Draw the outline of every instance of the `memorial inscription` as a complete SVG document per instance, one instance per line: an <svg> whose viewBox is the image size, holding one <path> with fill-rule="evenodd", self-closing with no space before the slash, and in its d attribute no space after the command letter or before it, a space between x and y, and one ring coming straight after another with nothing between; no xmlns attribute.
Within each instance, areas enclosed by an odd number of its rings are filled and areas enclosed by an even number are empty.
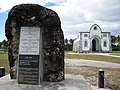
<svg viewBox="0 0 120 90"><path fill-rule="evenodd" d="M19 54L24 54L35 55L39 55L39 44L40 32L40 28L38 27L21 27L21 32L20 36L21 34L20 39L20 47Z"/></svg>
<svg viewBox="0 0 120 90"><path fill-rule="evenodd" d="M39 56L37 55L19 55L19 68L18 73L19 71L18 78L18 83L23 84L38 84L39 82L38 83L39 77Z"/></svg>
<svg viewBox="0 0 120 90"><path fill-rule="evenodd" d="M39 51L40 53L40 48L39 44L40 38L40 28L38 27L21 27L20 40L19 56L18 77L18 83L23 84L39 84L40 82L39 83L40 79L39 81L40 74L39 67L40 55Z"/></svg>

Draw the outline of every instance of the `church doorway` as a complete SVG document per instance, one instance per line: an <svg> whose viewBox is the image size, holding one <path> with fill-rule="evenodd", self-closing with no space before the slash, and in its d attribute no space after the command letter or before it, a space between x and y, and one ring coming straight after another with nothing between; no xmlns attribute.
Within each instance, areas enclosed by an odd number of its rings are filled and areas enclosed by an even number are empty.
<svg viewBox="0 0 120 90"><path fill-rule="evenodd" d="M95 52L99 52L99 48L100 50L99 45L99 40L96 38L95 37L92 41L92 51Z"/></svg>
<svg viewBox="0 0 120 90"><path fill-rule="evenodd" d="M96 42L94 38L92 41L92 51L96 51Z"/></svg>

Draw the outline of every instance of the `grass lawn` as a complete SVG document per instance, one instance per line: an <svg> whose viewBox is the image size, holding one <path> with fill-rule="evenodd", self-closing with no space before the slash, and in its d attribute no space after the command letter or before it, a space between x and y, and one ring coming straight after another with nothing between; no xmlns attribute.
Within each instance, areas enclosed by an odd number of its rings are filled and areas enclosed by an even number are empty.
<svg viewBox="0 0 120 90"><path fill-rule="evenodd" d="M115 55L120 56L120 51L112 51L111 55Z"/></svg>
<svg viewBox="0 0 120 90"><path fill-rule="evenodd" d="M76 53L73 54L69 52L65 52L65 58L73 58L82 59L91 60L104 61L118 63L120 63L120 58L108 56L100 55L90 54L78 53L80 54Z"/></svg>
<svg viewBox="0 0 120 90"><path fill-rule="evenodd" d="M0 67L3 66L1 67L5 67L6 73L7 75L9 72L9 67L8 62L9 64L7 57L8 59L8 53L6 52L0 51Z"/></svg>

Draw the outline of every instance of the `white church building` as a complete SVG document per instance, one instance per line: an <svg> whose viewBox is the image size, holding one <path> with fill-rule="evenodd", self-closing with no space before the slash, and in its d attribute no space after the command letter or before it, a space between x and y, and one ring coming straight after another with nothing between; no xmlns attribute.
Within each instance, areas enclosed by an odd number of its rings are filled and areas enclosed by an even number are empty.
<svg viewBox="0 0 120 90"><path fill-rule="evenodd" d="M78 37L74 40L73 47L73 51L80 52L110 52L112 51L111 44L111 33L109 32L102 32L102 29L97 24L93 24L95 25L92 25L89 31L90 32L79 32Z"/></svg>

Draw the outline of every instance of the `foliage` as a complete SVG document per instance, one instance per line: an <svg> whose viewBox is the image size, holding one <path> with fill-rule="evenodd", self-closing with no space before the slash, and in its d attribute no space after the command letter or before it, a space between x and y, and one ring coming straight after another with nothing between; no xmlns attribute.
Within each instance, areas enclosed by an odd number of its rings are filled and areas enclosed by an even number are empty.
<svg viewBox="0 0 120 90"><path fill-rule="evenodd" d="M1 50L2 43L1 41L0 44L0 48Z"/></svg>
<svg viewBox="0 0 120 90"><path fill-rule="evenodd" d="M0 49L2 49L6 52L8 48L8 43L5 39L1 42L0 43Z"/></svg>
<svg viewBox="0 0 120 90"><path fill-rule="evenodd" d="M65 42L64 46L65 44L65 50L68 51L72 51L73 49L73 44L74 40L73 39L69 39L68 41L67 37L64 41Z"/></svg>
<svg viewBox="0 0 120 90"><path fill-rule="evenodd" d="M116 36L111 36L112 48L113 51L120 51L120 35ZM116 44L118 45L115 45Z"/></svg>

